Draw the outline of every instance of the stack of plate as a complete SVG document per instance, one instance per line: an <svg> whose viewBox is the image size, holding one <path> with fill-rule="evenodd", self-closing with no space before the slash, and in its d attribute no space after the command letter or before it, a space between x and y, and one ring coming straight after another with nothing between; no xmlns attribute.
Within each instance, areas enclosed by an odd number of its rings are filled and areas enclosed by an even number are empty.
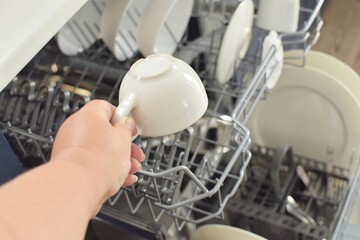
<svg viewBox="0 0 360 240"><path fill-rule="evenodd" d="M293 146L295 152L306 157L322 161L332 161L335 165L348 168L350 159L357 161L359 157L360 141L360 79L357 73L345 64L334 57L315 51L310 51L307 56L305 67L285 66L278 83L265 101L259 102L250 119L248 124L251 134L252 141L258 144L271 147L275 147L283 143L287 143ZM299 54L297 52L289 52L286 56Z"/></svg>
<svg viewBox="0 0 360 240"><path fill-rule="evenodd" d="M100 29L99 24L104 7L106 3L106 0L91 0L86 2L80 10L60 29L55 38L56 38L59 49L66 55L74 56L80 53L87 49L97 41L100 37Z"/></svg>
<svg viewBox="0 0 360 240"><path fill-rule="evenodd" d="M176 50L184 35L191 16L194 0L167 0L169 1L157 0L89 0L57 34L56 39L60 50L67 55L76 55L90 48L97 40L102 39L105 45L118 61L125 61L135 56L139 51L145 57L155 53L163 53L172 55Z"/></svg>

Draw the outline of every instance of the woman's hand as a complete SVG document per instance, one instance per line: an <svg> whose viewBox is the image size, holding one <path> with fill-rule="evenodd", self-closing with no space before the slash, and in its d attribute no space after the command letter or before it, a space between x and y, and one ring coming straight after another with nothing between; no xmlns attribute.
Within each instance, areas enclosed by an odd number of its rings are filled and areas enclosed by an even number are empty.
<svg viewBox="0 0 360 240"><path fill-rule="evenodd" d="M136 145L132 143L131 138L136 131L134 120L127 116L113 126L110 122L116 107L105 101L99 100L94 100L86 104L86 105L67 119L60 128L54 142L51 158L51 161L73 161L88 170L91 175L95 178L95 185L99 188L102 195L102 202L117 192L121 186L125 186L130 185L137 181L137 177L133 174L142 168L140 162L144 161L144 155L141 149Z"/></svg>
<svg viewBox="0 0 360 240"><path fill-rule="evenodd" d="M131 142L131 137L134 132L135 124L133 118L124 118L113 126L110 123L115 107L105 101L96 100L90 102L66 120L60 128L56 136L50 161L24 173L0 187L0 239L84 239L85 233L89 220L98 212L104 201L117 192L121 186L134 183L137 179L133 174L141 168L140 162L144 159L141 149Z"/></svg>

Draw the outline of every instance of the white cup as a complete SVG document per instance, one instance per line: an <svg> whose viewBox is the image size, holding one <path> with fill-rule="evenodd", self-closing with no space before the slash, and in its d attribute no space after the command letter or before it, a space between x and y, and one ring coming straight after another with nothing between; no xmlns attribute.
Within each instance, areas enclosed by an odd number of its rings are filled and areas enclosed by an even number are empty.
<svg viewBox="0 0 360 240"><path fill-rule="evenodd" d="M168 135L182 130L190 126L200 119L207 109L208 103L208 98L201 80L195 71L186 63L181 60L165 54L155 54L135 62L125 76L120 87L119 96L119 104L112 118L112 123L119 121L123 116L131 115L135 120L138 133L147 137L154 137Z"/></svg>
<svg viewBox="0 0 360 240"><path fill-rule="evenodd" d="M258 5L258 10L256 22L256 26L260 28L270 30L274 30L278 32L285 32L287 33L296 32L298 26L300 7L300 0L260 0L259 7Z"/></svg>

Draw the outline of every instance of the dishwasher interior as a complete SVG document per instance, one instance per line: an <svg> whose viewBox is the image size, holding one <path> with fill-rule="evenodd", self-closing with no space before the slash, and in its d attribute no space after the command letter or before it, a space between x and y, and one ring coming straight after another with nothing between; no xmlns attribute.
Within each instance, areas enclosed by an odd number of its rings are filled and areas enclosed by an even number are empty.
<svg viewBox="0 0 360 240"><path fill-rule="evenodd" d="M359 188L359 173L357 156L352 157L345 167L333 165L330 169L327 163L299 155L291 145L285 143L275 148L251 142L251 132L246 125L258 102L266 100L271 91L267 83L282 63L276 58L280 51L299 50L298 55L284 59L284 64L302 68L306 61L306 56L319 37L323 22L320 16L324 0L301 1L299 28L295 33L282 33L278 36L282 44L282 50L273 45L264 55L263 44L270 31L252 26L250 47L246 54L235 66L231 80L224 84L215 81L217 60L222 41L231 17L239 1L196 1L187 29L173 55L191 65L203 81L209 100L209 106L204 116L192 126L172 135L155 138L138 137L133 141L144 150L146 158L138 175L140 181L129 187L121 188L119 192L107 201L96 218L89 223L89 239L124 239L128 234L130 239L189 239L196 228L211 223L229 225L250 231L269 239L339 239L345 227ZM117 60L100 38L84 51L71 57L59 50L55 35L0 94L0 128L19 160L23 171L45 163L49 158L54 138L61 124L66 118L92 99L103 99L117 105L119 87L124 76L135 61L143 56L139 53L124 61ZM106 1L89 0L89 3L104 5Z"/></svg>

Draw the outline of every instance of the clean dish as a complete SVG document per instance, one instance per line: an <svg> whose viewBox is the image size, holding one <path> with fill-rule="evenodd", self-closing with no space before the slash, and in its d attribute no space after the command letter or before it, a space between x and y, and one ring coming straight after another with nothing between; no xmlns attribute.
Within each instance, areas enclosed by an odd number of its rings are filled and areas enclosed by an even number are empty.
<svg viewBox="0 0 360 240"><path fill-rule="evenodd" d="M221 239L232 240L266 240L266 239L260 236L245 230L238 228L233 227L231 226L216 224L208 224L210 225L205 225L200 227L192 234L191 239L192 240L217 240Z"/></svg>
<svg viewBox="0 0 360 240"><path fill-rule="evenodd" d="M280 144L286 143L292 146L296 154L322 161L328 161L331 156L328 156L327 151L328 147L333 147L334 151L333 157L336 164L343 167L349 167L349 161L353 155L356 160L359 152L360 136L360 129L358 126L360 119L360 105L355 96L346 86L335 78L321 71L314 69L285 66L279 81L275 88L271 91L266 100L258 103L248 122L249 129L251 134L252 141L258 144L271 147L276 147Z"/></svg>
<svg viewBox="0 0 360 240"><path fill-rule="evenodd" d="M307 68L315 68L333 76L346 85L349 89L349 90L353 92L358 99L360 99L360 78L358 74L349 66L345 63L338 59L332 56L325 53L313 50L310 50L307 54L305 59ZM298 50L294 50L285 52L285 58L290 58L303 55L303 51ZM292 61L292 63L296 64L296 58ZM302 59L299 59L299 64L301 64Z"/></svg>
<svg viewBox="0 0 360 240"><path fill-rule="evenodd" d="M100 29L101 27L102 38L105 44L113 54L118 61L124 61L134 56L138 50L137 42L138 32L138 26L143 12L147 6L149 0L108 0L102 15Z"/></svg>
<svg viewBox="0 0 360 240"><path fill-rule="evenodd" d="M134 63L122 81L119 92L119 105L116 109L111 121L113 124L121 120L121 118L130 114L134 117L139 134L148 137L155 137L167 135L180 131L190 126L200 119L207 109L208 103L208 99L202 82L196 72L186 63L181 60L165 54L155 54L139 60Z"/></svg>
<svg viewBox="0 0 360 240"><path fill-rule="evenodd" d="M216 78L219 83L223 84L229 81L233 75L236 68L240 61L246 54L250 44L251 40L251 31L253 22L254 12L254 5L252 0L245 0L240 2L233 15L225 32L220 48L219 54L217 59L216 74Z"/></svg>
<svg viewBox="0 0 360 240"><path fill-rule="evenodd" d="M170 1L156 0L152 0L144 11L139 24L138 47L143 56L148 56L155 53L163 53L172 55L175 51L187 27L191 14L194 0L174 0Z"/></svg>
<svg viewBox="0 0 360 240"><path fill-rule="evenodd" d="M99 26L102 12L104 8L106 0L90 0L63 26L58 32L55 37L60 51L66 55L76 55L82 52L87 49L97 41L100 37L100 28Z"/></svg>
<svg viewBox="0 0 360 240"><path fill-rule="evenodd" d="M270 30L274 30L280 32L296 32L298 26L300 10L300 0L260 0L258 10L256 22L256 26L260 28Z"/></svg>
<svg viewBox="0 0 360 240"><path fill-rule="evenodd" d="M267 81L266 83L268 88L271 89L276 85L281 74L283 66L284 52L281 40L280 39L275 31L271 31L268 35L264 40L263 44L262 57L262 61L264 61L267 56L268 56L269 52L272 48L275 48L275 52L268 65L267 66L265 74Z"/></svg>

